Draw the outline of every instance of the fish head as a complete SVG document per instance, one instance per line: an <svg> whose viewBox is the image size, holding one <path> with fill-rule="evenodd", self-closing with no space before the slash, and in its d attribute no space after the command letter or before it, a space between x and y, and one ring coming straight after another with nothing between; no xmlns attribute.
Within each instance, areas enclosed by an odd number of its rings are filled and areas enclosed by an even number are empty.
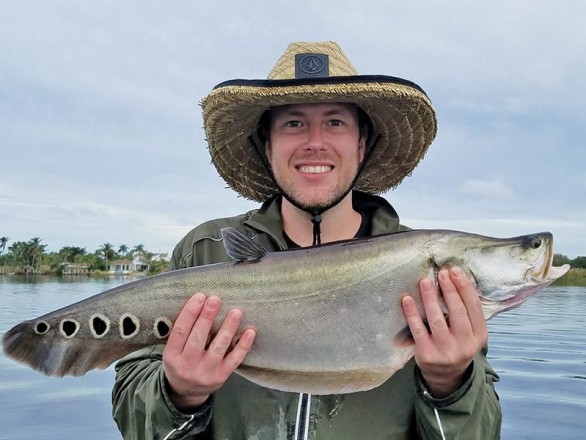
<svg viewBox="0 0 586 440"><path fill-rule="evenodd" d="M434 263L440 267L457 265L464 271L475 285L479 295L486 320L499 313L515 308L542 289L565 274L570 269L569 265L557 267L553 266L553 235L548 232L539 233L504 239L473 235L455 236L447 247L451 249L452 255L458 255L457 259L451 258Z"/></svg>

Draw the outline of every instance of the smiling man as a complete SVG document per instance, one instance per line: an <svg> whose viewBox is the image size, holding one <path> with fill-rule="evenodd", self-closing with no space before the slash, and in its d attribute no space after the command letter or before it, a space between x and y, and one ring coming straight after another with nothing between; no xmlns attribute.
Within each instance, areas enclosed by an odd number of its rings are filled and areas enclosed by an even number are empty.
<svg viewBox="0 0 586 440"><path fill-rule="evenodd" d="M278 61L266 80L234 80L219 84L201 103L211 159L221 176L240 195L262 203L260 208L235 217L211 220L193 229L175 248L170 269L228 261L219 230L230 225L272 251L405 230L391 204L377 195L399 184L421 160L436 135L436 118L429 99L420 87L409 81L383 75L359 75L336 43L292 43ZM175 322L167 344L136 352L119 362L113 394L113 415L125 439L361 439L499 439L502 415L493 383L498 378L486 360L487 329L476 291L465 276L455 269L439 272L438 281L451 319L447 322L438 302L438 293L433 280L421 279L420 290L429 326L424 323L411 297L405 296L402 305L415 342L415 357L381 386L368 391L326 396L282 392L258 386L234 373L254 344L255 329L241 329L242 311L230 310L215 337L209 333L221 305L218 297L196 293L186 305Z"/></svg>
<svg viewBox="0 0 586 440"><path fill-rule="evenodd" d="M269 112L270 120L270 127L268 139L266 143L266 155L275 180L283 197L281 208L285 233L298 245L307 246L312 244L312 229L307 227L307 213L327 213L322 216L321 240L325 242L355 237L361 222L361 215L352 209L351 190L365 153L366 133L360 131L359 110L355 105L339 103L326 104L303 104L280 106L274 108Z"/></svg>

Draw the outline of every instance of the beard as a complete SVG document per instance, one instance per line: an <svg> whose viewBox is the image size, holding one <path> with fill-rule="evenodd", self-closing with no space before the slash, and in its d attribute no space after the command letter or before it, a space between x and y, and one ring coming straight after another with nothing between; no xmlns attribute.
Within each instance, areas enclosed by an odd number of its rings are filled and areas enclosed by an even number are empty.
<svg viewBox="0 0 586 440"><path fill-rule="evenodd" d="M291 204L300 209L311 214L320 214L335 206L341 202L347 195L351 191L353 186L353 181L344 187L338 187L331 191L327 198L321 197L321 201L317 198L314 200L303 200L303 197L278 185L280 191L284 198L288 200Z"/></svg>
<svg viewBox="0 0 586 440"><path fill-rule="evenodd" d="M281 176L277 175L273 175L274 181L283 197L296 207L311 214L320 214L337 205L344 199L353 188L359 172L359 164L354 170L347 170L347 174L332 187L322 187L318 186L314 188L308 187L299 188L295 183L287 178L286 174Z"/></svg>

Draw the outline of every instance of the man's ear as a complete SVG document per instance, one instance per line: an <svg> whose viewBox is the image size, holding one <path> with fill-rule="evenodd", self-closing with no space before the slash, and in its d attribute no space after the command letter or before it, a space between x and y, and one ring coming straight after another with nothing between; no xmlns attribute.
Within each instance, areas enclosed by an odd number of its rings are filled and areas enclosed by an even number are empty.
<svg viewBox="0 0 586 440"><path fill-rule="evenodd" d="M361 162L363 161L365 156L366 142L366 138L365 136L361 136L359 140L358 146L359 158L359 162Z"/></svg>
<svg viewBox="0 0 586 440"><path fill-rule="evenodd" d="M271 155L272 151L270 143L271 142L267 140L265 143L265 154L269 163L271 162Z"/></svg>

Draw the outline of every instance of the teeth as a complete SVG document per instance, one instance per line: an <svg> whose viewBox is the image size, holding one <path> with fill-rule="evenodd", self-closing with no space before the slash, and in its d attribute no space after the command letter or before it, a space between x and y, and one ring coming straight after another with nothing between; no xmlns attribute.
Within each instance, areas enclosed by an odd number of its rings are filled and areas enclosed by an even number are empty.
<svg viewBox="0 0 586 440"><path fill-rule="evenodd" d="M301 166L299 169L301 172L311 174L316 174L323 173L327 172L331 170L331 166Z"/></svg>

